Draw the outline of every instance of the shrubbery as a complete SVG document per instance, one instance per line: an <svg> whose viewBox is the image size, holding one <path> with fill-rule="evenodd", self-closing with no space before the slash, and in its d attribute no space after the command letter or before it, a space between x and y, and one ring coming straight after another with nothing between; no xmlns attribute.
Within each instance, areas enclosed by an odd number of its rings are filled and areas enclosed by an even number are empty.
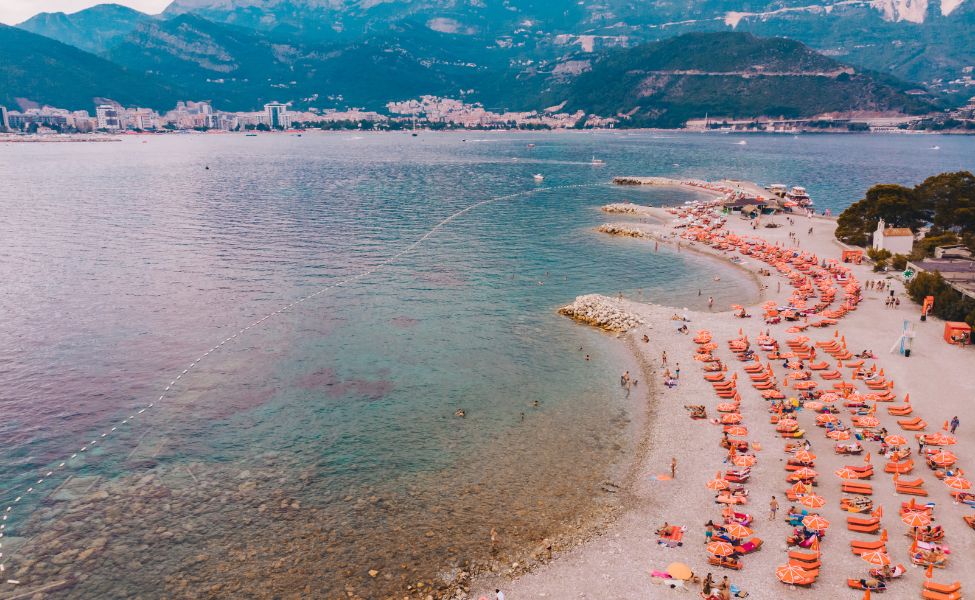
<svg viewBox="0 0 975 600"><path fill-rule="evenodd" d="M934 306L931 314L947 321L963 321L975 327L975 300L965 296L950 286L944 279L940 273L921 272L908 282L906 287L909 295L913 301L919 304L923 303L926 296L934 296Z"/></svg>

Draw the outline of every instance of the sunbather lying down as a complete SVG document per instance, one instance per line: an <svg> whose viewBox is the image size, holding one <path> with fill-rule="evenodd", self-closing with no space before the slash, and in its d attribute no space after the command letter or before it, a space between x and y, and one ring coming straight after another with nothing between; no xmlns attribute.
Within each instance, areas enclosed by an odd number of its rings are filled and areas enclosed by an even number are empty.
<svg viewBox="0 0 975 600"><path fill-rule="evenodd" d="M707 419L707 414L706 409L704 405L685 405L684 408L691 412L690 417L693 419Z"/></svg>

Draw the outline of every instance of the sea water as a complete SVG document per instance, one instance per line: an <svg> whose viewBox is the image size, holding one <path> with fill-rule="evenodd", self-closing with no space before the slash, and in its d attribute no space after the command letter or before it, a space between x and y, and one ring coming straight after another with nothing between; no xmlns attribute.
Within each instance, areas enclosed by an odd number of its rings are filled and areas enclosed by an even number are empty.
<svg viewBox="0 0 975 600"><path fill-rule="evenodd" d="M755 294L749 279L694 253L596 234L596 225L621 218L600 213L598 206L623 200L663 206L698 199L694 192L663 188L617 188L608 184L613 175L658 175L805 185L819 208L842 209L875 182L913 183L941 171L975 167L972 138L941 138L936 152L925 136L751 136L743 147L736 136L623 132L535 134L466 132L442 134L205 135L130 137L113 144L0 144L0 297L3 331L0 343L0 511L9 505L4 562L26 587L68 579L63 594L73 597L282 594L383 596L483 565L563 532L611 501L602 484L624 464L630 442L622 432L641 404L618 386L619 372L632 366L612 336L573 324L554 311L580 294L593 292L699 308L712 295L720 307ZM431 231L437 224L473 204L515 194L478 207ZM269 314L273 315L215 350L209 349Z"/></svg>

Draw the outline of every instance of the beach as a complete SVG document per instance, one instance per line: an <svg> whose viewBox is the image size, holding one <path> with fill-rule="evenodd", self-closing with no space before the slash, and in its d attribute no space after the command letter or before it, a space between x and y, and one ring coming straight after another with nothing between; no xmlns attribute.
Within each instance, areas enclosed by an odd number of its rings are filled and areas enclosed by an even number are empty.
<svg viewBox="0 0 975 600"><path fill-rule="evenodd" d="M766 325L760 303L768 299L784 306L792 288L774 268L769 276L758 276L762 300L745 308L752 318L736 318L728 306L714 306L712 311L695 311L623 300L618 308L645 321L622 336L620 342L633 350L645 367L640 379L652 388L643 432L646 452L638 458L632 486L623 490L625 511L600 535L566 551L515 580L485 579L475 589L475 598L502 587L507 598L665 598L677 594L666 579L650 577L675 561L688 564L696 575L730 576L730 582L756 599L841 597L860 598L864 592L850 589L846 580L865 577L870 565L851 552L850 540L876 540L879 536L852 532L846 529L846 518L853 515L840 508L841 481L833 472L846 466L864 464L865 456L837 455L811 410L801 410L797 418L816 456L817 492L827 503L816 511L832 523L821 542L821 567L818 579L807 590L778 582L775 568L788 562L786 538L794 529L782 519L788 508L784 441L771 423L767 400L747 384L740 385L740 411L758 460L747 483L748 503L735 509L752 515L754 535L765 541L760 551L745 555L741 571L707 565L704 522L721 520L721 507L705 484L726 468L727 451L719 445L722 427L707 420L692 420L684 405L704 404L711 418L719 401L694 356L698 348L692 340L700 329L710 331L717 346L714 352L740 380L748 377L725 343L744 334L754 341L766 329L781 346L800 335L809 336L809 343L843 339L851 353L871 350L877 358L864 366L877 365L893 383L898 406L909 393L913 414L928 421L927 434L941 430L941 424L958 414L957 444L949 447L964 469L975 455L975 425L967 423L966 409L975 393L975 382L963 376L975 357L975 348L950 346L942 340L943 322L934 318L919 322L920 308L908 299L896 274L873 273L870 265L843 264L860 283L884 278L901 300L899 307L887 308L883 299L889 292L864 289L862 302L834 326L789 333L790 323ZM917 500L935 503L935 522L945 527L949 557L947 567L934 570L933 579L941 583L960 582L963 590L975 587L975 574L969 567L975 552L975 534L961 518L974 512L970 506L954 503L949 491L918 458L918 465L906 479L922 478L929 495ZM909 528L901 520L897 508L911 497L895 493L892 475L882 472L886 459L879 455L879 442L863 441L878 472L871 478L873 507L884 507L881 524L888 534L887 550L894 565L905 564L907 573L889 584L888 598L919 598L925 569L911 565ZM723 252L678 238L671 224L675 216L663 209L642 208L630 214L607 214L607 222L631 231L632 244L660 244L660 252L701 251L726 261L729 268L745 268L754 273L770 265L732 251ZM729 233L760 236L767 241L811 252L821 259L840 258L841 247L834 239L835 220L793 215L794 226L782 214L770 218L782 226L753 230L750 222L732 213L725 226ZM659 545L656 530L665 524L687 527L680 546ZM894 352L905 320L917 325L911 357ZM881 402L875 415L889 432L903 435L917 453L913 432L902 431ZM671 389L663 384L664 368L673 372L680 363L679 384ZM689 335L678 334L674 315L687 315ZM775 495L780 506L776 520L769 520L769 501ZM676 460L676 479L669 479L672 458ZM851 416L841 407L837 417L848 422ZM813 374L822 390L830 385ZM708 296L708 282L701 282L702 294ZM782 388L787 397L798 394L789 388ZM843 368L844 380L850 381L851 371ZM701 587L687 584L696 595Z"/></svg>

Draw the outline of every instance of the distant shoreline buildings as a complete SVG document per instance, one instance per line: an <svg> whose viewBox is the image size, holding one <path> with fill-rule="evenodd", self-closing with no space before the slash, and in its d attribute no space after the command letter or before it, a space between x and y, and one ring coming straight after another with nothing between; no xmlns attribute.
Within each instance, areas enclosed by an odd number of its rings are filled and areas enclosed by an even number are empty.
<svg viewBox="0 0 975 600"><path fill-rule="evenodd" d="M581 111L562 112L562 104L540 111L492 111L480 104L433 96L423 96L416 99L386 103L386 114L355 108L294 111L288 103L268 102L261 111L245 112L216 111L209 102L178 101L174 109L161 114L151 108L127 107L108 101L95 105L94 116L83 110L74 111L48 106L17 111L0 106L0 133L26 133L35 134L104 132L109 133L183 131L264 131L319 128L326 129L398 130L420 127L427 129L609 129L625 126L625 120L588 115ZM793 119L763 117L690 119L684 129L748 132L773 132L784 133L826 131L876 132L937 131L975 134L975 96L964 107L942 113L920 116L886 115L821 115L809 118Z"/></svg>
<svg viewBox="0 0 975 600"><path fill-rule="evenodd" d="M46 106L18 111L3 109L2 132L32 133L149 132L171 130L217 130L230 131L253 130L285 130L293 128L327 128L402 129L418 126L430 128L509 129L552 129L580 127L595 128L612 128L618 123L617 119L585 115L581 110L574 113L558 112L559 107L542 111L491 111L481 105L432 96L424 96L418 99L387 104L387 114L355 108L294 111L288 104L273 102L265 104L262 111L248 112L229 112L215 110L209 102L179 101L173 110L161 114L152 109L137 107L124 107L117 103L103 102L94 106L94 116L83 110L73 111L61 108Z"/></svg>

